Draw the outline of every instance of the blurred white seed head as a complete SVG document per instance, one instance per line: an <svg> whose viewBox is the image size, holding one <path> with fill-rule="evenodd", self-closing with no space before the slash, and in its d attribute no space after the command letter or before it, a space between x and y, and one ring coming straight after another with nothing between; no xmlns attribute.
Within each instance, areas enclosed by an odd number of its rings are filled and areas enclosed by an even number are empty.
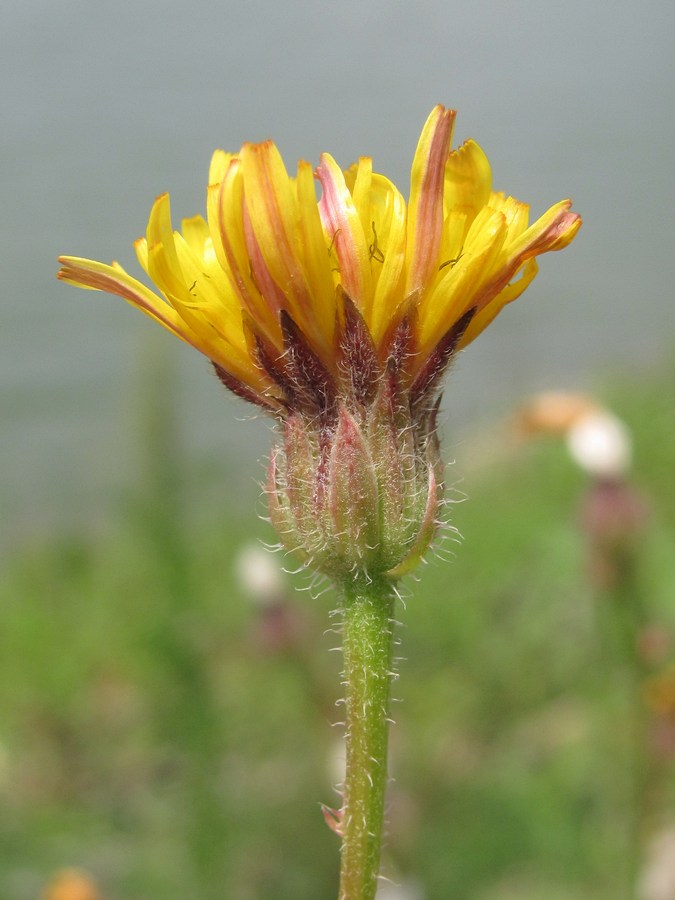
<svg viewBox="0 0 675 900"><path fill-rule="evenodd" d="M630 468L632 451L630 434L623 422L613 415L604 411L595 411L582 417L572 425L567 434L567 446L572 457L579 466L591 475L601 478L620 478L626 475Z"/></svg>
<svg viewBox="0 0 675 900"><path fill-rule="evenodd" d="M238 555L235 565L236 574L242 587L253 601L261 606L267 606L277 601L285 592L285 586L282 574L276 559L258 543L251 543L243 546Z"/></svg>

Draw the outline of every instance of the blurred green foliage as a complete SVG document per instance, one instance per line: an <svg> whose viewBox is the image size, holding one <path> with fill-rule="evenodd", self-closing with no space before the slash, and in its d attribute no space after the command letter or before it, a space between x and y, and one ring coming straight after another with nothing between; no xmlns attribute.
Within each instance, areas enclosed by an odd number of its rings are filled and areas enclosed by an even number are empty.
<svg viewBox="0 0 675 900"><path fill-rule="evenodd" d="M161 416L144 439L166 448L138 496L121 503L119 517L105 532L57 535L47 543L14 551L0 579L0 896L13 900L34 899L51 871L74 864L94 873L107 900L154 898L317 900L335 897L338 840L324 825L318 803L338 805L331 762L339 736L339 656L329 614L336 601L330 590L317 598L290 588L308 583L306 574L289 580L280 620L250 601L233 573L241 547L257 537L273 540L265 524L224 508L217 521L199 517L199 498L219 489L216 475L185 471ZM395 880L413 879L428 900L570 900L627 897L625 863L632 850L631 809L635 763L630 706L621 665L602 636L606 619L587 577L587 554L577 512L588 483L558 443L542 443L475 456L470 444L456 449L460 463L448 473L471 498L451 508L452 520L464 536L449 562L433 559L417 583L405 584L399 670L391 745L390 823L383 871ZM639 559L639 583L649 620L675 643L675 415L672 377L616 390L608 403L635 431L635 481L652 508ZM651 814L655 823L673 810L673 767L660 758L661 781ZM649 732L645 729L644 765L650 764Z"/></svg>

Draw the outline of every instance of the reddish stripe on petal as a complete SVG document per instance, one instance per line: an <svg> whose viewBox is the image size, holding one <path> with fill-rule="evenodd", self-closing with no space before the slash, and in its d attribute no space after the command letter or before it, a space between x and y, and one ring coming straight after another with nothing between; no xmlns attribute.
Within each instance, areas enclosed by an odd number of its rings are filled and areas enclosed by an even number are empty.
<svg viewBox="0 0 675 900"><path fill-rule="evenodd" d="M443 224L443 199L445 172L456 114L454 110L447 110L440 105L435 107L424 126L413 161L411 176L411 188L408 215L408 233L407 240L409 251L408 292L426 286L437 269L437 260L441 241Z"/></svg>
<svg viewBox="0 0 675 900"><path fill-rule="evenodd" d="M285 295L273 279L261 252L246 205L244 203L243 214L244 235L251 266L251 275L260 293L270 309L277 314L287 305Z"/></svg>
<svg viewBox="0 0 675 900"><path fill-rule="evenodd" d="M520 236L508 250L510 257L516 257L520 262L545 252L560 250L567 246L572 240L581 226L582 222L580 215L569 210L573 202L568 199L559 202L552 207L525 231Z"/></svg>
<svg viewBox="0 0 675 900"><path fill-rule="evenodd" d="M257 144L245 144L242 150L242 166L246 204L253 230L268 273L288 297L286 305L297 318L299 310L305 317L311 316L311 300L302 266L295 252L294 239L298 230L297 202L281 156L272 140Z"/></svg>
<svg viewBox="0 0 675 900"><path fill-rule="evenodd" d="M573 239L582 223L581 216L577 213L567 211L554 223L548 229L542 250L555 251L562 249L568 245ZM538 246L536 253L542 252Z"/></svg>
<svg viewBox="0 0 675 900"><path fill-rule="evenodd" d="M363 308L367 293L370 289L370 274L368 253L359 217L341 171L333 159L327 154L322 154L320 163L315 173L322 186L322 196L318 206L324 229L330 237L331 245L337 256L339 263L341 283L345 291L359 307Z"/></svg>
<svg viewBox="0 0 675 900"><path fill-rule="evenodd" d="M217 196L209 193L209 217L213 217L214 243L219 242L224 256L221 264L239 298L241 304L259 324L260 329L276 344L281 344L277 318L273 313L280 308L261 295L261 287L256 281L253 260L254 254L260 259L260 252L254 236L252 245L246 233L248 217L244 197L240 160L236 157L231 160L220 187L216 187ZM247 228L251 230L250 220Z"/></svg>

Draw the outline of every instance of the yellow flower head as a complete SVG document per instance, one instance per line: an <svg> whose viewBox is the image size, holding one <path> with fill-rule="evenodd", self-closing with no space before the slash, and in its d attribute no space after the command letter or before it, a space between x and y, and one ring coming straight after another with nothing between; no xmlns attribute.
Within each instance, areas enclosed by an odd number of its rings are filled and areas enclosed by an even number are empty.
<svg viewBox="0 0 675 900"><path fill-rule="evenodd" d="M314 393L311 403L322 407L329 396L354 397L394 356L402 382L421 395L437 382L453 353L473 340L507 304L518 297L535 277L537 255L567 246L579 230L581 219L564 199L528 226L529 206L492 189L490 166L481 148L471 140L451 151L455 112L438 105L432 111L423 128L413 160L408 203L389 179L373 171L371 158L364 157L344 172L330 155L324 153L316 170L301 160L295 177L289 176L275 143L245 144L237 155L216 150L210 166L206 221L201 215L183 221L180 233L172 229L168 194L160 195L153 205L145 236L134 243L138 259L158 291L154 292L114 262L110 265L74 257L61 257L60 280L121 296L213 361L222 380L237 393L283 417L309 400L302 393Z"/></svg>

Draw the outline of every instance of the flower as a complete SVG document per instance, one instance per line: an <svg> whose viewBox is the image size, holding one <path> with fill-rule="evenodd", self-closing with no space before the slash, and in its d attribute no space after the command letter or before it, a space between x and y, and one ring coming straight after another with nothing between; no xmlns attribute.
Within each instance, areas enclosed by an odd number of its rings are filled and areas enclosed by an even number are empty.
<svg viewBox="0 0 675 900"><path fill-rule="evenodd" d="M210 165L206 221L200 215L183 221L181 233L172 229L168 194L160 195L153 204L145 237L134 242L139 262L160 292L154 293L115 262L110 264L63 256L59 279L84 287L120 295L213 361L222 378L234 391L282 416L293 406L294 363L287 360L289 346L301 339L304 351L338 392L350 392L352 376L345 373L340 347L351 318L357 319L379 362L387 359L397 327L404 321L409 332L403 366L408 384L430 377L453 352L473 340L508 303L519 297L535 276L537 255L569 245L582 222L567 199L559 202L528 228L528 205L492 190L490 165L483 151L471 139L458 149L450 151L455 112L438 106L431 110L414 155L408 204L391 181L374 171L367 156L343 172L331 156L324 153L313 177L311 165L301 160L295 177L289 177L275 143L245 144L237 156L217 149ZM319 181L322 196L317 203L314 177Z"/></svg>
<svg viewBox="0 0 675 900"><path fill-rule="evenodd" d="M423 128L413 160L409 201L364 157L345 171L326 153L315 170L303 160L291 178L274 143L245 144L237 155L216 150L210 166L206 220L199 215L183 221L181 233L172 229L168 194L156 198L144 237L134 243L138 259L160 293L155 293L114 262L110 265L74 257L61 257L60 280L121 296L210 359L223 383L238 395L266 409L283 422L283 446L272 454L269 484L270 514L287 545L330 575L357 569L399 577L420 558L434 535L444 485L435 427L442 377L456 351L471 342L507 304L521 295L537 273L536 256L568 246L582 223L568 199L559 202L528 227L528 205L492 190L490 166L484 153L473 140L451 151L455 111L436 105Z"/></svg>

